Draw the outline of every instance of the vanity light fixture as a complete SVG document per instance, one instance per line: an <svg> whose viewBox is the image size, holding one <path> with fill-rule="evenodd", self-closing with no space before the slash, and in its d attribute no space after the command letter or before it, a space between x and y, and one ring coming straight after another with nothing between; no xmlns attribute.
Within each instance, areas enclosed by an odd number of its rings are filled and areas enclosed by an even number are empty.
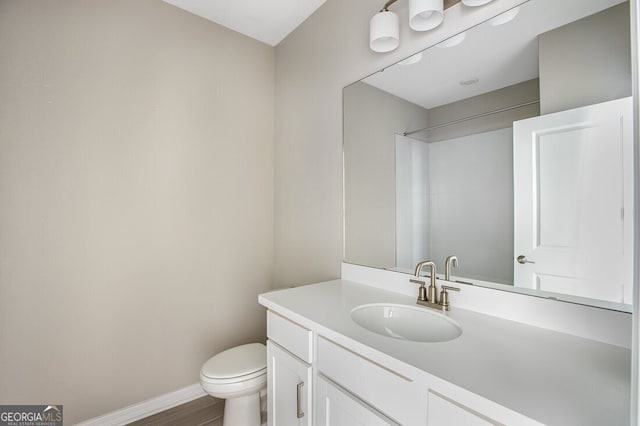
<svg viewBox="0 0 640 426"><path fill-rule="evenodd" d="M396 13L389 11L389 7L398 0L388 0L379 12L372 17L370 21L370 46L371 50L382 53L394 50L399 46L399 17ZM431 30L441 25L444 19L444 0L409 0L409 25L412 30L417 31L424 31ZM441 43L441 47L448 47L456 45L464 39L464 34L451 38ZM488 3L493 0L460 0L463 5L472 7L481 6ZM448 8L453 4L448 3Z"/></svg>
<svg viewBox="0 0 640 426"><path fill-rule="evenodd" d="M437 27L443 22L444 0L409 0L409 27L415 31L426 31Z"/></svg>
<svg viewBox="0 0 640 426"><path fill-rule="evenodd" d="M377 14L373 16L370 22L370 46L371 50L382 53L391 51L395 49L399 46L399 18L397 14L387 9L398 0L389 0ZM444 0L409 0L409 24L411 28L416 31L424 31L432 29L441 24L443 20Z"/></svg>
<svg viewBox="0 0 640 426"><path fill-rule="evenodd" d="M399 46L399 18L397 14L388 10L388 5L397 0L392 0L386 4L382 10L372 17L370 24L370 46L371 50L382 53L391 51L395 49Z"/></svg>

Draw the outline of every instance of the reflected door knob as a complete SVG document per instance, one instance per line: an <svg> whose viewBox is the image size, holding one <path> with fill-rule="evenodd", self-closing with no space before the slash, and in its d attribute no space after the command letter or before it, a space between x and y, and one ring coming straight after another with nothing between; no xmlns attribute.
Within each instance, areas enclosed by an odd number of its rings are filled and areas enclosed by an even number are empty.
<svg viewBox="0 0 640 426"><path fill-rule="evenodd" d="M516 259L518 263L523 264L528 263L535 264L535 262L534 261L530 261L526 259L526 256L522 255L521 255L516 258Z"/></svg>

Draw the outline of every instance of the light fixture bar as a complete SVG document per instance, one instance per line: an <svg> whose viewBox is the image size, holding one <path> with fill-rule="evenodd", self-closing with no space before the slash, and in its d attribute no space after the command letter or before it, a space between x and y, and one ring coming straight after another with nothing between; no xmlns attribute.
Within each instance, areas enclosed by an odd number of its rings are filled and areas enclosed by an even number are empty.
<svg viewBox="0 0 640 426"><path fill-rule="evenodd" d="M388 7L390 6L398 0L388 0L383 7L380 11L380 12L384 11L388 11Z"/></svg>
<svg viewBox="0 0 640 426"><path fill-rule="evenodd" d="M444 0L444 8L445 10L453 6L458 3L462 0ZM380 12L383 11L388 10L388 7L395 3L398 0L388 0L380 11Z"/></svg>

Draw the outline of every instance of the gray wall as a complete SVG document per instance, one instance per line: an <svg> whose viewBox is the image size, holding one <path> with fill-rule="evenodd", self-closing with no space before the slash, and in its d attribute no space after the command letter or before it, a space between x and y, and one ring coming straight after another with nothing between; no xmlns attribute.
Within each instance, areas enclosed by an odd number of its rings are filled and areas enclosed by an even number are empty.
<svg viewBox="0 0 640 426"><path fill-rule="evenodd" d="M395 223L396 217L395 134L418 128L428 126L427 110L423 108L366 84L359 82L344 89L344 115L345 119L344 138L347 142L344 147L345 173L345 257L351 263L383 267L395 266L395 252L396 240Z"/></svg>
<svg viewBox="0 0 640 426"><path fill-rule="evenodd" d="M541 113L546 114L603 102L624 97L631 96L631 77L629 4L626 2L596 14L543 34L539 36Z"/></svg>
<svg viewBox="0 0 640 426"><path fill-rule="evenodd" d="M0 404L65 404L65 423L71 424L198 382L200 365L216 352L241 343L265 340L264 309L257 305L257 294L271 288L273 249L274 49L157 0L0 0Z"/></svg>

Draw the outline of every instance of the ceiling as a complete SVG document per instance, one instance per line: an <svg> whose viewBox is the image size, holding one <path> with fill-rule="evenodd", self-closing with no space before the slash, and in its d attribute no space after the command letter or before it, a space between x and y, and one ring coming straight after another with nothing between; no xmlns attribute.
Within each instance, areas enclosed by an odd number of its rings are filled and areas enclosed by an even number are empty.
<svg viewBox="0 0 640 426"><path fill-rule="evenodd" d="M212 0L162 0L168 3L250 37L270 45L275 46L319 8L326 0Z"/></svg>

